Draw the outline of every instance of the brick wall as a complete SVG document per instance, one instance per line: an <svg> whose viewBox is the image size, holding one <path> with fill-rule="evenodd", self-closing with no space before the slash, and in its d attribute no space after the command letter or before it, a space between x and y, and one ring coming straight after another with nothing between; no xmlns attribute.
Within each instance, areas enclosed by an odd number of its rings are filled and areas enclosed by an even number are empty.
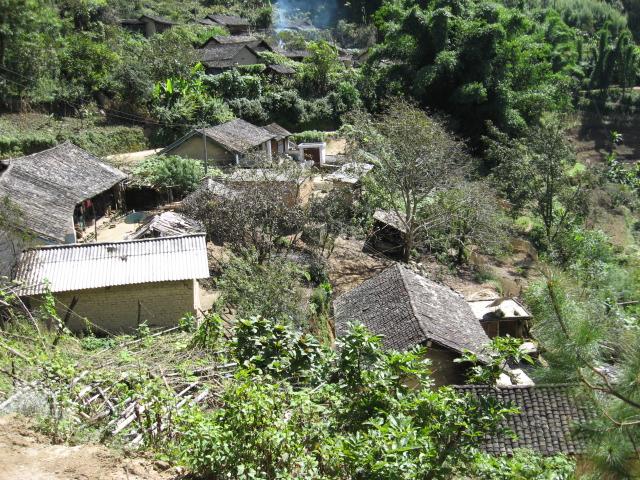
<svg viewBox="0 0 640 480"><path fill-rule="evenodd" d="M147 284L120 286L60 293L55 295L59 302L65 305L70 305L74 296L79 299L73 311L78 315L87 318L110 333L129 332L137 327L138 301L141 301L141 321L146 321L149 327L168 327L177 325L178 320L187 312L195 313L199 307L199 293L197 281L189 281L151 283ZM84 322L75 315L71 315L68 327L73 331L80 331L86 328ZM65 317L65 307L59 306L60 319Z"/></svg>

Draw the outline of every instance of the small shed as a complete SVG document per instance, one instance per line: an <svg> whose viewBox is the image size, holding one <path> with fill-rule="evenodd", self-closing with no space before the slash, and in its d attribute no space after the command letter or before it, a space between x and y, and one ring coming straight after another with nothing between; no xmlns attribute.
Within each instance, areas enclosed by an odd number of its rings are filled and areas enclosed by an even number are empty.
<svg viewBox="0 0 640 480"><path fill-rule="evenodd" d="M248 154L262 152L267 160L272 160L272 141L279 136L264 128L259 127L240 119L236 119L217 126L192 131L164 149L159 153L167 155L177 155L187 158L206 160L209 165L225 166L240 165Z"/></svg>
<svg viewBox="0 0 640 480"><path fill-rule="evenodd" d="M246 19L236 15L211 14L206 16L206 19L210 20L214 26L218 26L226 28L232 35L237 35L246 34L249 30L249 21Z"/></svg>
<svg viewBox="0 0 640 480"><path fill-rule="evenodd" d="M458 393L496 399L503 403L512 403L519 407L520 413L507 416L500 426L503 431L492 435L488 435L481 439L479 448L487 453L495 455L512 455L518 449L527 449L543 456L562 454L575 456L586 452L586 439L577 432L577 428L593 419L593 412L583 404L574 393L574 387L566 384L552 384L550 385L498 387L471 385L453 387Z"/></svg>
<svg viewBox="0 0 640 480"><path fill-rule="evenodd" d="M426 356L432 361L433 377L437 385L460 384L465 381L466 367L454 361L467 350L477 354L481 360L486 359L484 351L490 341L462 296L445 286L426 279L397 263L336 299L334 303L336 337L340 338L347 334L351 323L361 323L374 333L383 336L382 341L386 348L404 351L417 346L427 347Z"/></svg>
<svg viewBox="0 0 640 480"><path fill-rule="evenodd" d="M305 142L297 145L298 153L298 160L301 162L312 162L314 166L321 167L325 165L326 161L326 142Z"/></svg>
<svg viewBox="0 0 640 480"><path fill-rule="evenodd" d="M34 245L76 242L78 235L98 219L113 210L122 206L123 192L122 184L127 177L123 172L102 162L97 157L68 142L28 156L11 159L5 162L6 166L0 173L0 199L8 198L20 213L20 228L29 234ZM4 232L0 232L0 275L8 275L21 248L19 239L12 238Z"/></svg>
<svg viewBox="0 0 640 480"><path fill-rule="evenodd" d="M168 19L159 16L146 14L134 19L125 19L120 21L120 25L124 28L134 33L138 33L148 38L157 33L162 33L176 25L177 23Z"/></svg>
<svg viewBox="0 0 640 480"><path fill-rule="evenodd" d="M394 258L402 256L404 251L404 238L407 232L407 224L405 218L400 212L380 210L374 211L372 229L367 238L365 245L365 249L372 252L379 253Z"/></svg>
<svg viewBox="0 0 640 480"><path fill-rule="evenodd" d="M520 301L514 297L509 298L498 298L469 300L468 302L476 317L480 322L488 336L491 338L498 336L510 336L516 338L527 338L529 330L529 322L531 319L531 315Z"/></svg>
<svg viewBox="0 0 640 480"><path fill-rule="evenodd" d="M264 73L274 79L284 78L293 76L296 72L296 70L290 66L278 64L269 64L265 69Z"/></svg>
<svg viewBox="0 0 640 480"><path fill-rule="evenodd" d="M90 329L111 333L131 331L144 321L151 327L167 327L175 325L185 313L196 314L200 308L200 301L198 280L209 277L205 234L196 235L105 243L52 246L28 249L23 254L14 279L23 286L17 294L37 304L46 291L50 291L56 300L59 317L66 320L71 331L81 331Z"/></svg>

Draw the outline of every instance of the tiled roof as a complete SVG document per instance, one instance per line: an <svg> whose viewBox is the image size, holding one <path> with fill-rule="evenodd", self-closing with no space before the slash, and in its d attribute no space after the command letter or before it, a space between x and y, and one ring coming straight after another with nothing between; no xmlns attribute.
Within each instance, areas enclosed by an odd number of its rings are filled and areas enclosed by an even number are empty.
<svg viewBox="0 0 640 480"><path fill-rule="evenodd" d="M274 122L270 124L263 127L262 128L279 137L288 137L292 135L291 132L290 132L283 127L278 124Z"/></svg>
<svg viewBox="0 0 640 480"><path fill-rule="evenodd" d="M521 413L509 416L501 426L516 434L516 439L507 433L489 436L482 440L481 448L488 453L502 455L511 455L515 449L529 449L541 455L553 455L561 453L573 455L583 453L585 449L584 439L575 433L576 426L589 420L590 412L572 393L572 386L563 385L514 386L498 388L474 385L476 386L458 386L454 387L458 392L487 397L493 397L505 403L512 403L519 407Z"/></svg>
<svg viewBox="0 0 640 480"><path fill-rule="evenodd" d="M232 15L214 14L210 14L206 17L217 23L221 25L228 26L249 26L248 20L238 16Z"/></svg>
<svg viewBox="0 0 640 480"><path fill-rule="evenodd" d="M399 212L391 211L387 211L378 209L374 212L373 219L377 221L390 226L403 233L407 233L407 223L404 216Z"/></svg>
<svg viewBox="0 0 640 480"><path fill-rule="evenodd" d="M7 169L0 173L0 199L6 196L19 208L25 228L44 238L64 242L65 236L71 228L72 216L76 205L109 189L127 177L119 170L100 161L97 157L70 143L66 142L55 147L30 155L9 160Z"/></svg>
<svg viewBox="0 0 640 480"><path fill-rule="evenodd" d="M128 239L133 240L145 238L172 237L203 232L205 227L197 221L175 212L169 211L160 214L151 216L143 222L143 224L132 234L128 236Z"/></svg>
<svg viewBox="0 0 640 480"><path fill-rule="evenodd" d="M236 119L216 126L205 128L204 133L207 137L231 152L245 153L258 146L276 137L276 135L261 127L256 126L241 119ZM187 140L196 135L202 136L203 130L194 130L189 133L161 151L160 154L168 154Z"/></svg>
<svg viewBox="0 0 640 480"><path fill-rule="evenodd" d="M268 69L276 73L284 75L288 75L295 74L296 70L291 67L285 65L275 64L270 64L269 66L268 64Z"/></svg>
<svg viewBox="0 0 640 480"><path fill-rule="evenodd" d="M384 336L383 343L385 347L403 351L431 341L458 353L468 350L478 354L483 358L483 350L490 341L463 297L449 288L420 276L400 264L395 264L376 276L366 281L351 291L339 297L334 303L336 332L338 336L345 335L349 323L360 322L366 326L373 332Z"/></svg>
<svg viewBox="0 0 640 480"><path fill-rule="evenodd" d="M15 279L24 286L19 295L32 295L44 293L47 285L52 293L125 285L207 278L209 274L206 245L204 234L175 237L103 243L73 244L28 249L23 253L18 266Z"/></svg>

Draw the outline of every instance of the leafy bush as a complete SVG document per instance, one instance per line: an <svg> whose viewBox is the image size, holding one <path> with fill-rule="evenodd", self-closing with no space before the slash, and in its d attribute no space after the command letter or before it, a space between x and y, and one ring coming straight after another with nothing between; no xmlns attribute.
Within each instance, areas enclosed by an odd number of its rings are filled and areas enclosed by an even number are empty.
<svg viewBox="0 0 640 480"><path fill-rule="evenodd" d="M179 195L184 195L196 189L204 176L204 168L201 161L193 159L188 159L173 155L174 156L155 156L147 158L138 166L134 169L134 175L139 183L157 188L166 189L173 189Z"/></svg>
<svg viewBox="0 0 640 480"><path fill-rule="evenodd" d="M470 470L469 462L477 453L473 446L483 435L495 431L502 418L516 410L490 399L459 395L449 388L431 389L427 363L419 350L403 353L383 350L380 338L358 325L345 337L338 354L319 349L317 343L283 325L258 317L240 322L235 343L239 362L248 365L226 388L220 400L221 407L210 413L195 410L181 416L174 451L180 461L198 474L206 477L247 479L256 478L339 479L449 478ZM566 471L566 464L549 462L549 474ZM480 465L478 471L498 472L496 466ZM537 457L532 462L543 463Z"/></svg>
<svg viewBox="0 0 640 480"><path fill-rule="evenodd" d="M307 143L324 142L326 138L326 133L321 131L313 130L310 130L302 132L293 134L293 138L296 143Z"/></svg>

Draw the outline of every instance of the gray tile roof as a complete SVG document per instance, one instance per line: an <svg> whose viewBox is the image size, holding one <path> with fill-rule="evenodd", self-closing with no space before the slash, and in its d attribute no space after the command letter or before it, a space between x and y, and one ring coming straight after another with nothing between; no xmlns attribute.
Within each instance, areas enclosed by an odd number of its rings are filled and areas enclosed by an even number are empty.
<svg viewBox="0 0 640 480"><path fill-rule="evenodd" d="M205 134L210 138L221 145L238 152L243 153L264 143L276 137L276 135L263 128L254 125L241 119L237 119L217 126L211 127L205 129Z"/></svg>
<svg viewBox="0 0 640 480"><path fill-rule="evenodd" d="M102 162L95 156L68 142L31 155L8 160L9 167L0 174L0 198L7 196L21 211L25 228L44 238L64 242L65 236L69 231L75 206L84 200L89 199L107 190L128 177L123 172Z"/></svg>
<svg viewBox="0 0 640 480"><path fill-rule="evenodd" d="M241 119L236 119L216 126L205 128L204 132L207 137L231 152L235 152L243 154L277 136L264 128L256 126ZM167 154L195 135L202 135L203 130L194 130L189 133L161 151L160 154Z"/></svg>
<svg viewBox="0 0 640 480"><path fill-rule="evenodd" d="M272 64L268 65L267 69L275 73L285 75L291 75L296 73L296 70L289 66L277 64Z"/></svg>
<svg viewBox="0 0 640 480"><path fill-rule="evenodd" d="M373 219L386 225L388 225L403 233L407 233L407 226L406 217L399 212L391 211L387 211L379 209L374 212Z"/></svg>
<svg viewBox="0 0 640 480"><path fill-rule="evenodd" d="M385 347L403 351L430 341L459 353L469 350L482 356L484 348L490 341L463 297L449 288L420 276L400 264L395 264L376 276L364 282L358 287L336 299L334 306L336 334L340 336L345 334L350 322L361 322L376 334L384 335L383 342Z"/></svg>
<svg viewBox="0 0 640 480"><path fill-rule="evenodd" d="M288 137L292 135L292 133L285 129L285 128L274 122L270 124L263 127L261 127L280 138Z"/></svg>
<svg viewBox="0 0 640 480"><path fill-rule="evenodd" d="M241 50L250 48L243 44L226 44L224 45L211 45L206 48L197 51L201 62L206 66L212 68L221 68L234 66L236 63L234 60Z"/></svg>
<svg viewBox="0 0 640 480"><path fill-rule="evenodd" d="M499 434L485 437L480 445L483 450L491 454L510 455L516 449L529 449L542 455L568 454L572 455L584 453L585 449L584 439L575 433L575 427L591 418L590 410L583 405L572 393L572 386L562 385L513 386L500 388L477 386L457 386L453 388L462 393L468 393L479 396L496 398L504 403L512 403L520 408L521 413L510 416L501 425L517 435L515 439L508 434Z"/></svg>
<svg viewBox="0 0 640 480"><path fill-rule="evenodd" d="M228 26L249 26L249 21L241 17L234 15L211 14L206 16L213 21L221 25Z"/></svg>
<svg viewBox="0 0 640 480"><path fill-rule="evenodd" d="M15 279L23 285L20 295L32 295L44 293L47 282L52 293L125 285L207 278L209 274L206 245L204 233L177 237L162 238L116 242L61 245L28 249L23 253L17 268Z"/></svg>

